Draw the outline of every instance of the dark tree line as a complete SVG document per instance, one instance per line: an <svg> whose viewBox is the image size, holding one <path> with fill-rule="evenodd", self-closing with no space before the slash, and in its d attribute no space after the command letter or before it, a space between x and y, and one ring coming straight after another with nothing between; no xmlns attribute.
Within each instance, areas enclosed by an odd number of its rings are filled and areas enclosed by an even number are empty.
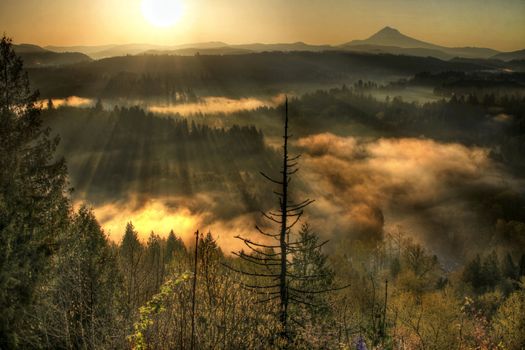
<svg viewBox="0 0 525 350"><path fill-rule="evenodd" d="M27 74L23 70L23 64L13 51L11 41L4 36L0 42L0 237L0 311L0 343L3 348L19 344L25 339L30 337L30 318L35 312L34 305L38 297L37 292L40 287L50 259L57 249L57 232L67 225L68 211L66 169L63 160L55 161L53 155L59 139L49 137L50 130L42 127L36 102L38 94L30 90Z"/></svg>
<svg viewBox="0 0 525 350"><path fill-rule="evenodd" d="M240 258L223 254L213 234L197 235L195 243L186 244L172 231L164 238L153 232L146 238L130 222L123 230L122 239L116 242L109 240L88 206L75 211L69 201L66 165L54 155L58 139L50 137L50 131L42 126L36 93L31 92L20 60L13 54L11 41L4 37L0 44L0 348L97 349L106 348L163 349L264 349L273 348L316 349L381 347L385 349L444 349L453 346L459 349L495 348L521 349L525 343L523 334L525 298L523 258L516 247L503 256L495 253L478 257L451 272L446 271L437 257L399 232L376 240L343 236L328 255L322 250L324 242L306 223L296 234L291 230L310 201L294 202L290 184L298 161L288 155L287 117L280 178L265 177L278 188L278 210L264 215L275 227L258 227L263 241L241 240L250 250L238 252ZM520 236L523 226L518 222L510 220L498 224L504 237L511 231ZM348 284L352 286L333 293L323 293Z"/></svg>

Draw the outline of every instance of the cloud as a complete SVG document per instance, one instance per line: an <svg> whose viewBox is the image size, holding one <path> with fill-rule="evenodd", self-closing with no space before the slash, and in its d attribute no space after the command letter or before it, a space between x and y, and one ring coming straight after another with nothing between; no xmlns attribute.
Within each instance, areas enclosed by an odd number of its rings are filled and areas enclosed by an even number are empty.
<svg viewBox="0 0 525 350"><path fill-rule="evenodd" d="M310 217L320 231L324 230L333 237L351 236L361 238L379 238L383 230L390 230L399 224L418 240L423 241L437 250L456 240L471 239L486 230L488 223L476 201L484 195L489 195L515 187L512 178L490 159L488 149L466 146L454 143L442 143L427 139L407 138L382 138L376 139L345 137L324 133L300 139L295 144L304 154L302 163L301 180L308 186L302 190L312 192L318 200L310 210Z"/></svg>
<svg viewBox="0 0 525 350"><path fill-rule="evenodd" d="M172 230L188 245L193 242L194 232L198 230L203 233L212 232L220 245L228 253L232 250L247 248L234 236L253 237L255 233L255 223L260 220L260 213L242 213L241 208L224 208L228 206L221 206L220 197L209 194L198 194L191 197L178 196L174 197L154 197L145 201L131 197L125 202L116 202L103 204L95 207L94 212L101 225L111 240L119 243L122 238L127 223L132 222L137 230L141 240L145 242L152 231L164 237ZM78 201L74 207L79 207L82 201ZM224 215L222 211L227 211L229 215ZM230 214L235 211L235 215Z"/></svg>
<svg viewBox="0 0 525 350"><path fill-rule="evenodd" d="M464 242L484 243L492 224L482 204L499 193L518 188L519 184L491 159L487 149L415 138L378 138L342 137L327 133L323 133L299 139L292 146L303 154L297 179L291 185L293 197L298 199L311 198L316 200L306 211L306 219L318 233L335 241L344 237L374 240L400 225L404 231L442 256L458 256ZM126 223L131 220L145 239L151 230L164 236L172 229L189 243L198 228L202 232L211 231L226 252L243 248L236 235L255 238L254 224L261 223L260 213L246 207L240 194L232 188L228 193L220 191L195 193L191 195L161 196L151 194L148 200L131 200L104 204L95 208L96 215L113 240L120 240ZM273 202L268 195L274 188L261 178L254 176L245 179L244 184L258 199L259 205L268 208Z"/></svg>
<svg viewBox="0 0 525 350"><path fill-rule="evenodd" d="M247 110L254 110L263 107L275 107L282 103L284 99L284 95L277 95L271 98L267 99L252 98L254 97L235 99L215 96L202 98L199 102L193 103L186 103L166 105L151 105L147 107L150 112L161 114L178 114L182 116L189 116L197 114L227 114Z"/></svg>

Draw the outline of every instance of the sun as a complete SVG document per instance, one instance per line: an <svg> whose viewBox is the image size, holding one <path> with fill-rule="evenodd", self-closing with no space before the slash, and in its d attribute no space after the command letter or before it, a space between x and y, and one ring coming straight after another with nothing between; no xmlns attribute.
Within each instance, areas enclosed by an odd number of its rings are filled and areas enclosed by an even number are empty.
<svg viewBox="0 0 525 350"><path fill-rule="evenodd" d="M175 25L180 18L182 14L182 5L180 0L142 0L142 13L145 19L151 24L157 27L167 28Z"/></svg>

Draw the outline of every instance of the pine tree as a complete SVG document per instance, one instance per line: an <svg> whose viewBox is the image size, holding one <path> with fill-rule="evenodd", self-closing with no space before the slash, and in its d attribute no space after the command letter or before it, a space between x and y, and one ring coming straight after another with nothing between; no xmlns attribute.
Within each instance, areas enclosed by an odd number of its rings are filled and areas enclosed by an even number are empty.
<svg viewBox="0 0 525 350"><path fill-rule="evenodd" d="M164 268L165 266L163 262L164 258L162 255L161 242L161 238L152 231L147 242L145 254L145 265L147 280L147 299L150 299L152 295L157 293L164 279L165 272Z"/></svg>
<svg viewBox="0 0 525 350"><path fill-rule="evenodd" d="M61 241L60 249L57 255L57 261L53 274L57 278L53 284L54 304L58 307L58 311L53 317L55 321L64 320L65 324L61 324L59 329L64 333L59 333L60 337L53 342L55 346L91 349L111 346L114 335L114 328L117 317L116 309L117 295L121 279L118 270L116 256L105 234L98 223L92 211L82 206L73 219L70 227Z"/></svg>
<svg viewBox="0 0 525 350"><path fill-rule="evenodd" d="M525 254L522 254L519 265L519 276L525 276Z"/></svg>
<svg viewBox="0 0 525 350"><path fill-rule="evenodd" d="M35 291L55 249L55 243L57 232L64 228L67 221L69 204L65 196L66 190L66 168L63 160L54 161L54 154L59 138L49 138L50 130L42 126L39 107L37 103L38 93L31 91L27 74L24 72L22 60L14 53L11 40L3 36L0 41L0 311L0 348L9 348L23 345L34 328L31 323L35 319L30 316L35 302Z"/></svg>
<svg viewBox="0 0 525 350"><path fill-rule="evenodd" d="M301 226L298 236L299 245L293 256L291 267L292 272L297 278L291 281L289 285L290 292L305 294L308 299L307 303L299 304L292 304L290 310L290 319L298 326L294 333L295 347L318 348L328 348L333 334L333 327L331 313L332 309L326 298L326 292L341 289L334 287L335 274L328 262L328 256L322 252L322 248L328 241L322 241L316 232L311 230L310 225L306 223ZM319 276L313 280L307 276Z"/></svg>
<svg viewBox="0 0 525 350"><path fill-rule="evenodd" d="M328 307L322 294L311 293L314 291L321 291L328 290L333 288L334 272L328 264L327 257L322 251L322 247L329 241L321 241L318 235L312 231L308 223L304 223L299 232L299 241L301 243L293 257L292 271L294 275L300 276L320 276L316 279L302 278L297 279L289 288L293 291L310 291L309 299L308 301L310 305L306 305L306 308L313 317L325 315L328 311Z"/></svg>
<svg viewBox="0 0 525 350"><path fill-rule="evenodd" d="M164 250L164 264L169 271L173 272L174 265L177 265L178 272L182 272L184 261L186 257L187 253L184 243L181 238L176 236L173 230L171 230L167 238Z"/></svg>
<svg viewBox="0 0 525 350"><path fill-rule="evenodd" d="M142 268L144 248L138 238L138 234L131 222L129 222L126 227L125 233L119 248L120 266L123 275L124 285L124 299L126 305L127 313L130 316L142 302L142 298L140 296L142 284L142 279L141 268Z"/></svg>
<svg viewBox="0 0 525 350"><path fill-rule="evenodd" d="M502 272L503 276L512 280L518 280L519 276L519 267L515 265L515 264L510 253L507 253L503 262L502 267Z"/></svg>
<svg viewBox="0 0 525 350"><path fill-rule="evenodd" d="M485 258L482 265L482 274L485 286L490 288L494 288L501 280L501 272L499 266L499 260L496 252L494 251Z"/></svg>
<svg viewBox="0 0 525 350"><path fill-rule="evenodd" d="M482 270L481 258L478 253L474 259L467 263L464 269L462 278L465 282L470 284L476 290L482 287L484 283L483 281Z"/></svg>

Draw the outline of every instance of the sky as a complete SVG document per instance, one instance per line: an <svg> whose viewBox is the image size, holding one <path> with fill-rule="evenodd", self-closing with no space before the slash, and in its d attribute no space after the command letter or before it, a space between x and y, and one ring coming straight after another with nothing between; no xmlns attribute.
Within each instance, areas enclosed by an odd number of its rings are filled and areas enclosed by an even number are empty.
<svg viewBox="0 0 525 350"><path fill-rule="evenodd" d="M313 44L339 44L356 39L364 39L386 26L391 26L412 37L444 46L467 46L488 47L504 51L525 49L525 0L186 0L0 0L0 30L13 38L16 43L33 43L39 45L58 45L62 46L143 43L171 45L195 42L221 41L233 44L260 42L266 43L302 41ZM176 1L176 23L167 27L158 27L159 21L145 14L143 1L155 11L156 2ZM156 16L165 16L166 11L159 10Z"/></svg>

